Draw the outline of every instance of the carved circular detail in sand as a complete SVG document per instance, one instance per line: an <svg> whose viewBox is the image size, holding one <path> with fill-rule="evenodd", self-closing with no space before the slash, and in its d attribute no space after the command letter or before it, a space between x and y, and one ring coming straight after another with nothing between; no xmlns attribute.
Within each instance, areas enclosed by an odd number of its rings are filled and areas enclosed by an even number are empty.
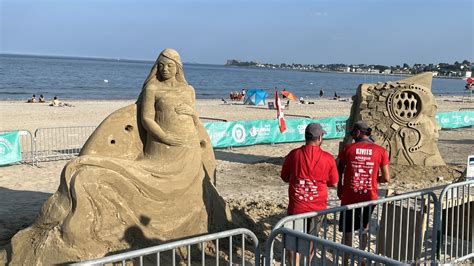
<svg viewBox="0 0 474 266"><path fill-rule="evenodd" d="M421 113L422 105L421 97L415 92L411 90L400 90L390 95L388 100L387 105L391 118L395 120L398 124L405 124L409 122L414 120Z"/></svg>

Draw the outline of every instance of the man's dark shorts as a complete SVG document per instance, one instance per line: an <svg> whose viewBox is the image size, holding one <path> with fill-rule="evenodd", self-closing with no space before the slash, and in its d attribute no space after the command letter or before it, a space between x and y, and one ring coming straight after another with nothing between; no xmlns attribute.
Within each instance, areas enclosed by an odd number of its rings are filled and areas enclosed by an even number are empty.
<svg viewBox="0 0 474 266"><path fill-rule="evenodd" d="M339 231L342 232L351 233L353 229L355 231L361 229L361 217L362 215L362 227L363 229L367 228L371 216L376 206L367 206L362 208L358 208L354 210L348 210L340 212L339 225ZM354 214L354 222L353 219L353 212Z"/></svg>

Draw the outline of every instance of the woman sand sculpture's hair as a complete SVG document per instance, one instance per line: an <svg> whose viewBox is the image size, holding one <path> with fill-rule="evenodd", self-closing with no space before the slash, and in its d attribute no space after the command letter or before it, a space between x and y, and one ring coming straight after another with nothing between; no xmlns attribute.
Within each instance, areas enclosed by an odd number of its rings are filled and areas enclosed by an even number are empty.
<svg viewBox="0 0 474 266"><path fill-rule="evenodd" d="M10 262L14 264L55 264L101 257L111 252L154 245L171 240L224 229L230 224L230 213L223 200L218 194L211 182L215 173L215 160L210 140L198 117L195 107L195 91L185 80L181 59L175 50L165 49L158 58L144 83L142 92L136 104L118 110L105 119L92 135L84 146L79 157L68 162L61 175L61 182L57 192L47 200L34 224L16 234L12 240Z"/></svg>

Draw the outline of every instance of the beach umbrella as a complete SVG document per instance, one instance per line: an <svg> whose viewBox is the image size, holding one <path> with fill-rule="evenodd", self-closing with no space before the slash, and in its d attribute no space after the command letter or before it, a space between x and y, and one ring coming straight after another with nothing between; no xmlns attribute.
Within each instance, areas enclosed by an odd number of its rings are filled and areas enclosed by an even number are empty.
<svg viewBox="0 0 474 266"><path fill-rule="evenodd" d="M294 94L289 91L285 90L281 92L282 95L291 100L297 101L298 99Z"/></svg>

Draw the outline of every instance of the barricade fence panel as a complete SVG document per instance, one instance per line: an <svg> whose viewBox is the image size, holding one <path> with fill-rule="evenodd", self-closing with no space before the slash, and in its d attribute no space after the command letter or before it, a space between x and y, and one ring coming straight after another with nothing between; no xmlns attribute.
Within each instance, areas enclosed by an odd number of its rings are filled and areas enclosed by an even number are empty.
<svg viewBox="0 0 474 266"><path fill-rule="evenodd" d="M433 261L436 246L433 240L434 232L434 211L437 200L436 194L429 190L422 190L387 198L332 208L316 212L307 213L285 217L276 224L274 230L284 227L300 231L306 234L311 234L336 243L342 243L355 248L407 263L417 263Z"/></svg>
<svg viewBox="0 0 474 266"><path fill-rule="evenodd" d="M408 265L408 264L379 255L358 249L328 240L309 234L286 228L278 228L271 233L266 243L265 252L265 265L268 266L276 264L285 265L376 265ZM272 254L278 254L278 258L274 258ZM279 245L273 243L279 239Z"/></svg>
<svg viewBox="0 0 474 266"><path fill-rule="evenodd" d="M18 131L21 150L21 163L29 163L34 164L35 162L35 144L34 140L33 135L30 131L21 129L15 129L17 130L12 130L0 131L0 134L5 133L16 131Z"/></svg>
<svg viewBox="0 0 474 266"><path fill-rule="evenodd" d="M96 128L96 126L79 126L77 127L67 127L45 128L40 128L35 131L36 155L36 160L41 161L47 161L64 159L68 159L78 155L86 141Z"/></svg>
<svg viewBox="0 0 474 266"><path fill-rule="evenodd" d="M474 181L466 181L464 182L456 183L446 186L441 193L439 200L438 210L436 218L438 226L438 260L443 263L448 263L467 262L474 263Z"/></svg>
<svg viewBox="0 0 474 266"><path fill-rule="evenodd" d="M152 247L136 250L92 260L77 263L72 265L115 265L119 263L126 265L130 264L137 265L151 264L156 265L231 265L235 264L240 265L260 265L260 250L258 240L254 233L247 229L243 228L230 230L186 239L167 243Z"/></svg>

